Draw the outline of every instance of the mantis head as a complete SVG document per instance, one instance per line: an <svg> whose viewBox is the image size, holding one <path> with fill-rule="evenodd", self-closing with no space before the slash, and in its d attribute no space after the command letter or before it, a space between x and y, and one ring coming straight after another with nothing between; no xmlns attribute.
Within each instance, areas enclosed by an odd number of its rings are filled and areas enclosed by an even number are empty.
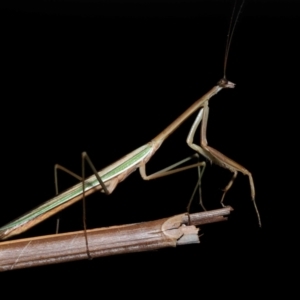
<svg viewBox="0 0 300 300"><path fill-rule="evenodd" d="M224 88L233 88L235 87L235 83L233 83L229 81L225 78L225 77L221 79L217 84L219 87Z"/></svg>

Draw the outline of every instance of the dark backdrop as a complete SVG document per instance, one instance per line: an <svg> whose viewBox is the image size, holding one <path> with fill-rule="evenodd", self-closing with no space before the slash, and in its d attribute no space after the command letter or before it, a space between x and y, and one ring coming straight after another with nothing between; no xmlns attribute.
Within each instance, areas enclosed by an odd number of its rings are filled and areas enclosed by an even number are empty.
<svg viewBox="0 0 300 300"><path fill-rule="evenodd" d="M182 112L207 91L222 77L225 44L233 1L170 1L137 3L82 1L41 1L24 4L15 2L4 4L1 11L2 135L1 141L2 159L2 191L0 215L1 226L52 197L54 193L53 167L56 162L80 174L80 153L86 150L99 170L152 139ZM243 287L244 291L256 293L260 286L270 290L273 285L265 282L266 277L282 278L280 269L286 262L280 258L280 248L289 243L280 232L280 215L275 213L274 207L280 207L283 216L289 212L280 188L289 175L285 160L292 161L292 156L283 156L288 138L282 129L285 117L294 110L290 102L296 100L297 85L293 84L293 71L298 72L295 59L299 20L297 5L291 1L247 1L238 22L229 56L227 74L229 79L237 84L235 90L225 90L211 100L208 127L208 143L252 171L256 188L258 207L261 213L263 228L259 229L250 196L248 178L240 174L224 201L235 209L227 222L201 227L201 244L152 252L111 257L11 272L0 276L19 282L31 275L31 284L27 289L40 285L46 291L49 280L52 287L64 285L69 275L73 283L62 288L67 293L80 289L84 293L103 297L102 293L130 295L139 294L134 285L142 286L144 292L158 293L157 286L167 291L184 291L183 296L200 295L204 292L238 293L236 287ZM143 181L137 171L119 185L111 196L97 194L89 197L87 203L87 223L90 228L151 220L183 212L197 179L195 169L187 172L150 182ZM148 173L153 172L193 153L186 145L185 141L194 116L166 141L148 165ZM209 209L218 208L222 189L231 177L230 172L215 166L208 166L203 181L204 202ZM82 229L82 205L78 203L61 213L61 232ZM21 236L23 237L54 233L56 217L52 217ZM65 189L77 181L60 172L60 189ZM194 205L193 212L201 209Z"/></svg>

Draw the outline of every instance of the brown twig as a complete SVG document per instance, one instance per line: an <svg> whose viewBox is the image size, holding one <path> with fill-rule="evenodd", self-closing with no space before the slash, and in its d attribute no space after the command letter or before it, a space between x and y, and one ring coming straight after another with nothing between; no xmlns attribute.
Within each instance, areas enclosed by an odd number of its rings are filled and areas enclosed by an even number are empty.
<svg viewBox="0 0 300 300"><path fill-rule="evenodd" d="M187 214L183 214L159 220L141 223L118 226L89 230L87 231L90 254L93 258L96 257L127 253L145 251L168 247L175 247L179 245L199 243L198 229L195 226L207 223L217 222L227 220L224 216L229 214L232 209L231 206L221 209L192 214L188 218ZM10 241L0 242L0 271L10 270L71 261L83 259L87 258L86 246L83 231L59 234Z"/></svg>

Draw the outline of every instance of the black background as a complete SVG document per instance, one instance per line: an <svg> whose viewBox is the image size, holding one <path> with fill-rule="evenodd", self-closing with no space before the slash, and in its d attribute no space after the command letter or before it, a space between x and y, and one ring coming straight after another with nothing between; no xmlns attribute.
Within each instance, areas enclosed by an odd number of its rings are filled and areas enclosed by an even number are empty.
<svg viewBox="0 0 300 300"><path fill-rule="evenodd" d="M82 152L86 150L99 170L152 139L182 112L207 91L222 77L225 42L233 5L233 1L147 1L142 4L136 2L56 1L38 1L24 4L13 2L3 6L1 13L2 133L1 141L3 177L0 216L1 226L54 196L53 165L58 163L80 174ZM238 293L237 286L250 293L271 289L273 283L265 278L281 278L281 267L286 264L280 257L280 246L289 244L280 232L278 217L274 208L279 206L283 215L287 214L289 205L284 205L280 190L289 173L283 155L288 139L283 128L285 116L294 111L290 101L297 101L296 86L292 81L299 70L296 65L297 44L299 24L299 10L293 1L247 1L238 22L229 56L227 78L237 84L235 90L225 90L211 100L208 128L208 141L210 145L246 167L252 172L256 186L257 204L261 213L263 228L259 229L251 200L247 177L240 174L224 201L235 209L227 222L201 227L201 244L153 252L132 254L15 271L1 274L1 278L19 282L30 275L32 288L37 284L46 291L48 284L62 287L62 291L70 293L76 291L101 297L109 292L113 295L140 295L135 286L143 287L143 292L159 293L158 289L176 293L181 291L187 297L204 293ZM149 182L142 181L138 171L131 175L108 197L99 193L87 199L87 223L90 228L152 220L184 212L187 203L197 179L195 169L180 174ZM193 153L186 145L185 141L194 116L167 140L148 164L148 172L151 173ZM208 209L218 208L222 189L231 177L230 171L214 166L209 166L203 180L204 201ZM61 232L82 230L82 206L80 202L61 213ZM54 233L56 217L52 217L21 236L26 237ZM77 181L60 172L60 189L65 189ZM74 282L70 285L65 283L68 279ZM194 204L193 211L200 210Z"/></svg>

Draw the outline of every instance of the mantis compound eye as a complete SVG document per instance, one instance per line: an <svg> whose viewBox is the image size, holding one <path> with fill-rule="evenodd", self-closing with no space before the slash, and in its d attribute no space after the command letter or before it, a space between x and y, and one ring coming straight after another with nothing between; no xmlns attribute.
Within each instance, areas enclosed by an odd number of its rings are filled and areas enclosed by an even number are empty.
<svg viewBox="0 0 300 300"><path fill-rule="evenodd" d="M225 78L223 78L217 83L220 87L225 88L234 88L235 86L235 84L229 81Z"/></svg>

